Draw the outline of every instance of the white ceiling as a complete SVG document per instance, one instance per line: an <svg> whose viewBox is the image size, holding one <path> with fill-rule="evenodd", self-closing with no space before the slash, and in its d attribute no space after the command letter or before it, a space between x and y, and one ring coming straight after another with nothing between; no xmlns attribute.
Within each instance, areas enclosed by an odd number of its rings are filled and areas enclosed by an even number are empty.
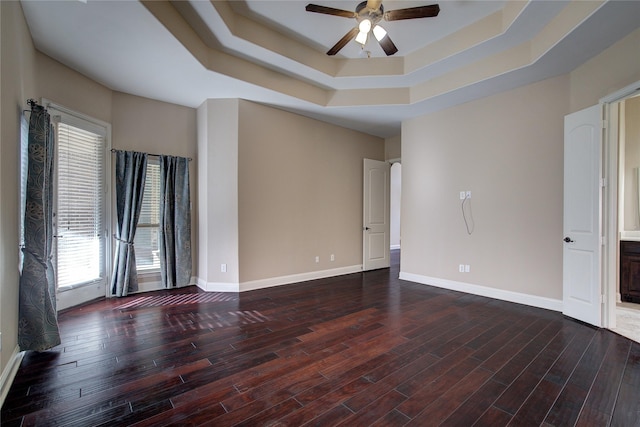
<svg viewBox="0 0 640 427"><path fill-rule="evenodd" d="M361 0L347 1L340 0L278 1L262 1L233 1L230 6L238 13L271 26L288 35L308 44L321 52L325 52L357 24L355 20L304 11L305 4L312 3L353 12ZM386 29L399 50L396 55L402 56L452 33L492 13L499 11L504 4L503 0L497 1L447 0L441 3L441 11L437 17L387 22L383 21L379 24ZM385 11L407 8L437 3L437 0L406 1L398 0L385 0L382 5ZM363 50L357 42L351 42L338 53L341 57L360 58ZM366 44L365 50L370 51L372 56L384 57L384 53L374 40Z"/></svg>
<svg viewBox="0 0 640 427"><path fill-rule="evenodd" d="M372 58L365 58L358 44L351 42L334 58L324 55L356 22L352 19L306 12L307 1L292 0L210 1L200 0L139 2L135 1L21 1L36 48L111 89L196 108L208 98L243 98L383 137L398 135L403 120L570 71L640 26L640 1L539 0L529 1L439 0L441 11L437 17L383 23L400 52L387 58L375 41L365 45ZM432 1L383 0L386 11L435 3ZM359 1L310 0L311 3L353 11Z"/></svg>

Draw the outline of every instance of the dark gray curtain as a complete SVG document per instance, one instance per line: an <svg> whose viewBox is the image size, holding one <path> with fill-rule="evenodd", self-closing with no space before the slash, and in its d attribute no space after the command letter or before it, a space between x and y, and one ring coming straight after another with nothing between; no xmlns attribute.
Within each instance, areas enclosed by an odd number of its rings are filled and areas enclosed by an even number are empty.
<svg viewBox="0 0 640 427"><path fill-rule="evenodd" d="M190 284L192 262L191 257L191 213L189 183L189 159L181 157L167 156L160 156L161 196L160 219L160 253L162 281L165 287L170 288Z"/></svg>
<svg viewBox="0 0 640 427"><path fill-rule="evenodd" d="M50 121L50 116L42 106L32 104L28 138L28 167L25 199L23 264L20 278L18 343L21 350L43 351L60 344L60 338L57 320L55 275L51 259L53 231L53 189L54 131Z"/></svg>
<svg viewBox="0 0 640 427"><path fill-rule="evenodd" d="M124 151L116 151L116 192L117 228L115 238L116 245L113 271L111 285L111 295L121 297L138 290L138 286L135 254L133 242L142 204L146 174L147 154L138 152Z"/></svg>

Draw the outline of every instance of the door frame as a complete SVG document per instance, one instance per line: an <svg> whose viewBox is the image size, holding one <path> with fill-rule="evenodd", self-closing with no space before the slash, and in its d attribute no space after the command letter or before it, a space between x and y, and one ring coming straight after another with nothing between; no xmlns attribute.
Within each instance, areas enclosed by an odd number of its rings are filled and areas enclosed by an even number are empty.
<svg viewBox="0 0 640 427"><path fill-rule="evenodd" d="M619 285L619 234L618 230L619 218L619 140L619 102L639 93L640 89L640 80L600 99L599 103L604 106L603 133L603 162L605 182L603 206L602 210L603 216L603 226L604 238L602 266L602 278L604 301L602 316L603 327L609 329L616 328L616 314L617 292Z"/></svg>
<svg viewBox="0 0 640 427"><path fill-rule="evenodd" d="M92 285L84 285L68 288L62 291L56 290L57 312L96 298L96 295L110 297L109 287L111 280L112 261L113 257L112 252L112 206L115 206L114 194L112 194L112 181L114 177L112 169L111 153L112 143L112 128L110 123L104 121L79 112L56 103L46 98L41 98L41 104L47 108L53 118L57 115L63 114L73 122L75 121L87 123L105 130L105 161L104 166L105 204L104 208L105 244L104 253L105 273L105 284L102 294L94 293Z"/></svg>

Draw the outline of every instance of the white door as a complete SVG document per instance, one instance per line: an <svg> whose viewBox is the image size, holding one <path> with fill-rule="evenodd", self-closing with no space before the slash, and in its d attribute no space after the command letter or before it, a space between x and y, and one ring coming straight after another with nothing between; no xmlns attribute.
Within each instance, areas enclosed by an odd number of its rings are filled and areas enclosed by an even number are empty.
<svg viewBox="0 0 640 427"><path fill-rule="evenodd" d="M602 149L602 122L601 105L596 106L565 116L564 143L564 189L563 254L563 314L596 326L601 326L601 211L602 187L601 183L602 169L601 157Z"/></svg>
<svg viewBox="0 0 640 427"><path fill-rule="evenodd" d="M54 253L54 262L57 286L57 309L61 310L105 295L107 280L107 259L109 252L107 248L107 189L106 185L107 167L107 142L108 132L106 127L50 107L48 109L57 121L56 130L56 162L54 168L57 177L54 188L55 206L53 222L55 232Z"/></svg>
<svg viewBox="0 0 640 427"><path fill-rule="evenodd" d="M363 206L363 271L390 267L390 165L385 162L368 159L364 159L364 183Z"/></svg>

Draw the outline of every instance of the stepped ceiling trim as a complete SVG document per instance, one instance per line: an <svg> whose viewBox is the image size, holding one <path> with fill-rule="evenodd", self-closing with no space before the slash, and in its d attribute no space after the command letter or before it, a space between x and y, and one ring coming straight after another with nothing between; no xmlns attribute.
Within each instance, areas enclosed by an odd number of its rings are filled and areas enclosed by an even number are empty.
<svg viewBox="0 0 640 427"><path fill-rule="evenodd" d="M304 12L307 1L241 0L130 1L118 2L89 1L85 2L27 1L21 2L36 47L44 53L114 90L193 107L211 98L243 98L383 137L397 135L402 120L570 71L639 26L640 2L613 0L502 1L454 0L439 1L441 12L439 17L384 23L401 51L389 58L376 46L371 47L372 58L361 57L354 42L331 58L324 53L354 23L348 19ZM422 1L384 0L386 10L429 4ZM317 3L351 11L358 1L313 1Z"/></svg>

